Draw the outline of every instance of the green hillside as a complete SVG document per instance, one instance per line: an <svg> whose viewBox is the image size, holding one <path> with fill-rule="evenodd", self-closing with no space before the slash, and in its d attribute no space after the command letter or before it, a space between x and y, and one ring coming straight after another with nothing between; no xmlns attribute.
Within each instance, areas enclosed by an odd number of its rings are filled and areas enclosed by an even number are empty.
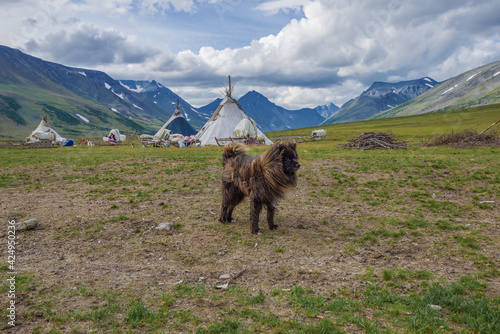
<svg viewBox="0 0 500 334"><path fill-rule="evenodd" d="M141 123L114 112L103 106L88 100L84 99L69 91L59 93L52 89L48 90L28 84L21 83L16 85L0 83L0 138L14 140L22 140L30 134L40 123L42 115L46 115L50 124L64 137L75 139L85 137L101 137L111 129L117 127L122 131L151 132L151 124Z"/></svg>
<svg viewBox="0 0 500 334"><path fill-rule="evenodd" d="M422 94L415 98L389 110L383 111L371 117L371 119L375 119L406 116L434 112L467 108L478 106L496 104L500 103L500 64L500 60L471 70L448 80Z"/></svg>
<svg viewBox="0 0 500 334"><path fill-rule="evenodd" d="M410 140L416 143L420 143L440 134L455 132L470 128L480 131L484 129L500 118L500 104L494 104L485 106L456 110L431 113L413 116L398 117L329 125L267 133L266 135L270 138L289 136L309 136L313 130L322 129L327 130L329 139L336 141L344 141L363 132L382 132L391 131L398 137L404 140Z"/></svg>

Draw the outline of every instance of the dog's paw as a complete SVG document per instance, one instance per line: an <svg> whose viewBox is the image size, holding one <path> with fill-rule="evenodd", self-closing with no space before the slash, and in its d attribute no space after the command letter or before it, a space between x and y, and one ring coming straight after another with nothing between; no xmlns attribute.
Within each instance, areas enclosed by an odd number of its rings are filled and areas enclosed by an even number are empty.
<svg viewBox="0 0 500 334"><path fill-rule="evenodd" d="M261 235L262 235L262 233L260 229L256 229L258 230L252 230L252 234Z"/></svg>
<svg viewBox="0 0 500 334"><path fill-rule="evenodd" d="M232 218L230 219L224 219L220 218L219 221L220 222L224 224L230 223L234 223L237 221L233 219Z"/></svg>
<svg viewBox="0 0 500 334"><path fill-rule="evenodd" d="M271 229L269 230L274 230L278 229L278 225L274 224L275 225L268 227Z"/></svg>

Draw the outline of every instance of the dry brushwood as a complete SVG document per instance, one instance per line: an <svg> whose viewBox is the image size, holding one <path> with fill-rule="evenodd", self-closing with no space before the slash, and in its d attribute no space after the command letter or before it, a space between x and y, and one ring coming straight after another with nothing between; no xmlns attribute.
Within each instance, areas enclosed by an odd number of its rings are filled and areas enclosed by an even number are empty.
<svg viewBox="0 0 500 334"><path fill-rule="evenodd" d="M488 146L500 146L500 134L495 130L490 130L485 132L477 133L475 130L467 129L459 132L438 136L432 139L427 143L423 146L433 147L431 146L447 146L461 148L475 147Z"/></svg>
<svg viewBox="0 0 500 334"><path fill-rule="evenodd" d="M348 149L370 150L391 149L406 149L407 147L406 142L399 140L390 132L369 132L360 134L357 138L354 138L350 140L345 144L341 147Z"/></svg>

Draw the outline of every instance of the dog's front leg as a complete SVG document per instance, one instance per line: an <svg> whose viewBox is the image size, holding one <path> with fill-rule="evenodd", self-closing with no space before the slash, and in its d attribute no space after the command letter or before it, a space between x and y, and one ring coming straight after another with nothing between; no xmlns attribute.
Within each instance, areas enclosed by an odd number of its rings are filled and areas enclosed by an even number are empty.
<svg viewBox="0 0 500 334"><path fill-rule="evenodd" d="M250 218L251 222L251 229L253 234L256 234L260 232L259 227L258 225L260 212L262 208L262 203L255 199L252 199L251 202Z"/></svg>
<svg viewBox="0 0 500 334"><path fill-rule="evenodd" d="M227 222L227 206L224 205L224 202L221 206L220 214L219 218L219 222L223 223Z"/></svg>

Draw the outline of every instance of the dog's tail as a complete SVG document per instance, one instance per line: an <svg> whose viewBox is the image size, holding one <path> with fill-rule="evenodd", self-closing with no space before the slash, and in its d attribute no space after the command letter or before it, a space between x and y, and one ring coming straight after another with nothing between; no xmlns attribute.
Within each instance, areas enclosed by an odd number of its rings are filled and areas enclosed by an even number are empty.
<svg viewBox="0 0 500 334"><path fill-rule="evenodd" d="M248 151L248 150L247 146L241 143L233 142L231 142L224 147L224 150L222 155L223 161L223 166L230 159L239 155L243 154Z"/></svg>

